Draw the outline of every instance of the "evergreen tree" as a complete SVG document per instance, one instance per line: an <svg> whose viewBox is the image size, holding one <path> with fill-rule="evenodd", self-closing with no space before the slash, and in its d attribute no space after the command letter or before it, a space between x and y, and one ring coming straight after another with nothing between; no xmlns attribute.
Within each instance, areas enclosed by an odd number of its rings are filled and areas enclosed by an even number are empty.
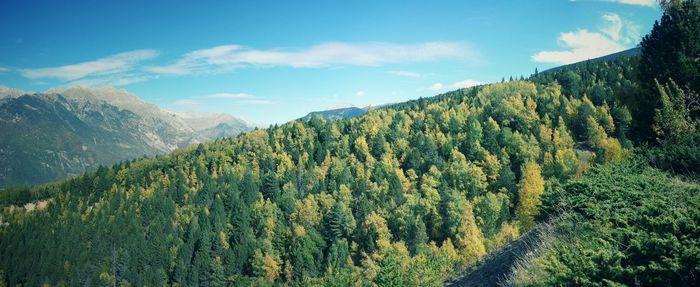
<svg viewBox="0 0 700 287"><path fill-rule="evenodd" d="M272 172L269 172L263 176L261 190L264 198L269 199L275 201L279 198L280 194L279 182L276 173Z"/></svg>
<svg viewBox="0 0 700 287"><path fill-rule="evenodd" d="M690 117L684 91L677 86L674 81L671 80L668 85L662 86L657 81L656 83L659 94L660 106L655 112L653 128L659 141L682 135L692 133L695 129L695 124Z"/></svg>
<svg viewBox="0 0 700 287"><path fill-rule="evenodd" d="M643 38L640 44L642 53L639 65L639 72L642 84L646 86L646 90L641 96L627 102L632 109L635 121L640 129L650 131L655 108L659 108L661 104L655 79L663 86L672 80L688 93L696 93L700 91L700 62L696 59L700 52L700 1L692 0L686 1L663 1L663 14L660 21L655 22L651 32Z"/></svg>
<svg viewBox="0 0 700 287"><path fill-rule="evenodd" d="M404 286L404 282L400 264L397 254L393 252L388 252L384 257L380 264L380 271L375 280L377 286L386 287L400 286Z"/></svg>

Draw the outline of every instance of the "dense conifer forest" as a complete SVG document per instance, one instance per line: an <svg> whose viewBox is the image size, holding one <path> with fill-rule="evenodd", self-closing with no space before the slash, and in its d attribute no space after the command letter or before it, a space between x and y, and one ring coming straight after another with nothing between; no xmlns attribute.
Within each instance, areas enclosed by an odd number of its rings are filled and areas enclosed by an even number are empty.
<svg viewBox="0 0 700 287"><path fill-rule="evenodd" d="M0 193L0 286L230 286L439 286L537 225L546 223L551 231L539 251L522 260L517 273L508 278L514 285L551 286L696 285L700 274L700 188L696 173L700 167L698 91L700 87L700 7L698 1L671 1L664 4L664 15L642 42L640 55L597 62L584 62L548 72L536 73L527 79L484 85L375 109L357 118L326 120L314 116L175 151L168 155L129 161L58 182L36 187L12 187Z"/></svg>

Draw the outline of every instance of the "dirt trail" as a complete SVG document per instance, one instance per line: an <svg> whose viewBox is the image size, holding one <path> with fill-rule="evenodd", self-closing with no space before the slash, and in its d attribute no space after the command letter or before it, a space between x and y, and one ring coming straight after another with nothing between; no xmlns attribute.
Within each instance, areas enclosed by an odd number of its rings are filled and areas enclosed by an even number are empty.
<svg viewBox="0 0 700 287"><path fill-rule="evenodd" d="M521 258L525 256L538 246L542 233L541 228L535 228L524 235L484 258L473 267L466 270L464 274L445 285L451 287L474 286L503 286L507 277L511 273L513 265Z"/></svg>

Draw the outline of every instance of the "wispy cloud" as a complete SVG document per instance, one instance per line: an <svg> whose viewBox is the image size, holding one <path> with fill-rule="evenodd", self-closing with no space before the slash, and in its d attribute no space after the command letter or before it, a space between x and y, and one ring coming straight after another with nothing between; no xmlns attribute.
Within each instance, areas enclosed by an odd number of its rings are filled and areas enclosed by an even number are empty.
<svg viewBox="0 0 700 287"><path fill-rule="evenodd" d="M0 68L0 74L6 73L10 71L10 69L9 68L1 67Z"/></svg>
<svg viewBox="0 0 700 287"><path fill-rule="evenodd" d="M603 19L608 23L600 29L602 32L613 40L616 41L620 40L620 34L622 30L623 23L619 15L612 13L608 13L603 15Z"/></svg>
<svg viewBox="0 0 700 287"><path fill-rule="evenodd" d="M644 6L651 7L656 7L658 4L658 0L606 0L609 2L614 2L623 4L634 5Z"/></svg>
<svg viewBox="0 0 700 287"><path fill-rule="evenodd" d="M15 69L23 77L34 80L56 80L68 85L99 86L121 86L145 81L167 75L177 76L226 72L234 69L246 67L272 67L317 68L351 66L381 66L387 64L407 63L446 60L455 60L474 63L481 63L481 57L477 51L467 44L458 42L429 42L409 44L386 43L382 42L357 43L330 42L304 48L292 49L284 48L258 49L236 45L225 45L191 51L168 63L160 65L150 61L159 56L159 51L149 49L137 50L121 53L93 60L61 66ZM389 71L394 75L406 77L421 77L417 73L406 71ZM247 103L264 104L266 100L246 99ZM6 68L0 67L0 73L12 71Z"/></svg>
<svg viewBox="0 0 700 287"><path fill-rule="evenodd" d="M541 62L563 64L569 64L606 55L623 50L629 45L635 44L639 39L639 26L632 22L624 21L619 15L612 13L607 13L602 16L604 23L599 32L592 32L585 29L581 29L571 32L565 32L560 34L558 40L560 44L564 49L551 51L541 51L535 54L531 58L537 62Z"/></svg>
<svg viewBox="0 0 700 287"><path fill-rule="evenodd" d="M298 68L320 68L338 65L365 66L377 66L385 64L427 61L446 59L460 59L466 61L478 62L480 56L474 49L464 43L444 42L430 42L415 44L376 43L353 43L331 42L296 50L284 49L274 49L264 50L245 47L238 45L227 45L198 50L185 54L173 64L161 66L150 66L145 69L152 73L164 75L183 75L195 73L227 70L245 66L282 66Z"/></svg>
<svg viewBox="0 0 700 287"><path fill-rule="evenodd" d="M362 90L358 91L354 94L356 95L354 96L361 97L365 96L365 92Z"/></svg>
<svg viewBox="0 0 700 287"><path fill-rule="evenodd" d="M421 75L417 73L408 71L396 70L392 71L388 71L388 73L394 75L404 77L417 78L421 77Z"/></svg>
<svg viewBox="0 0 700 287"><path fill-rule="evenodd" d="M476 80L471 79L467 79L467 80L460 81L453 83L449 85L445 85L439 82L434 84L429 87L430 90L434 91L449 90L453 90L465 88L479 85L483 84L483 82Z"/></svg>
<svg viewBox="0 0 700 287"><path fill-rule="evenodd" d="M71 81L85 78L93 76L97 76L112 75L129 71L136 67L140 62L154 58L159 54L154 50L138 50L118 54L98 59L97 60L62 66L31 69L20 69L21 76L32 79L57 79Z"/></svg>
<svg viewBox="0 0 700 287"><path fill-rule="evenodd" d="M151 78L149 75L142 74L128 73L116 73L112 74L94 77L85 78L73 81L67 82L67 86L99 87L116 86L120 86L147 81Z"/></svg>

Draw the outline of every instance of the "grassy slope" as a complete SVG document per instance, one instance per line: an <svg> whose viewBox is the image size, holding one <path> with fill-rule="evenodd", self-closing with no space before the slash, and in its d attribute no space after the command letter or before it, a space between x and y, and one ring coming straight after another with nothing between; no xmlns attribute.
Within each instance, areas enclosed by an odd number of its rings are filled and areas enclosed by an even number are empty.
<svg viewBox="0 0 700 287"><path fill-rule="evenodd" d="M700 275L700 183L695 179L681 179L637 160L598 166L585 176L572 180L556 192L545 196L542 221L536 228L482 260L479 264L451 282L451 286L625 286L696 286Z"/></svg>
<svg viewBox="0 0 700 287"><path fill-rule="evenodd" d="M571 181L558 192L549 195L545 200L543 211L549 219L558 218L533 254L522 258L511 276L509 283L520 286L548 286L557 285L602 286L640 285L645 286L692 286L697 283L700 273L700 186L696 180L685 181L640 162L627 162L597 167L584 177Z"/></svg>

